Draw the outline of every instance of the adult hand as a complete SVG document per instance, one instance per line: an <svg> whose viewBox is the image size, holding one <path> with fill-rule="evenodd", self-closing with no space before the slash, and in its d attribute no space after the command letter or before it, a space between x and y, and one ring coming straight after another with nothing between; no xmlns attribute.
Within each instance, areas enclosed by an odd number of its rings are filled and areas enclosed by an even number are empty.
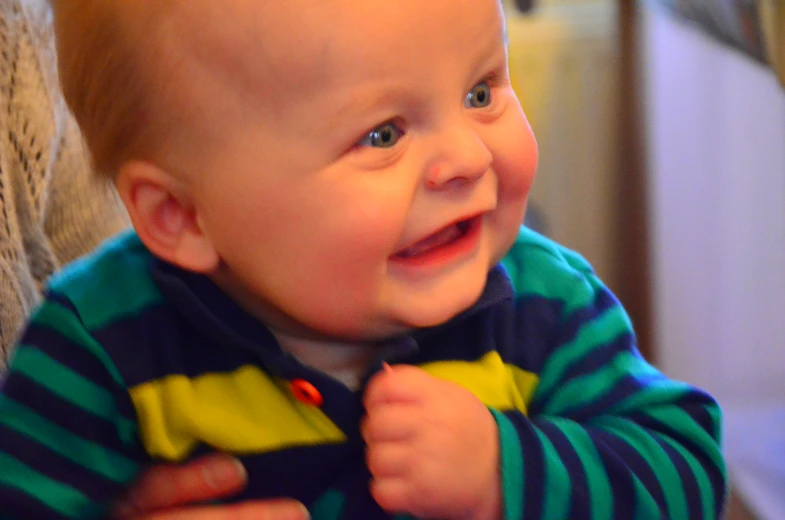
<svg viewBox="0 0 785 520"><path fill-rule="evenodd" d="M201 502L228 497L242 490L246 483L247 474L239 461L227 455L217 454L207 456L182 466L161 465L147 471L127 496L115 509L112 517L118 520L309 520L309 515L304 506L295 500L283 499L250 501L229 505L197 505Z"/></svg>

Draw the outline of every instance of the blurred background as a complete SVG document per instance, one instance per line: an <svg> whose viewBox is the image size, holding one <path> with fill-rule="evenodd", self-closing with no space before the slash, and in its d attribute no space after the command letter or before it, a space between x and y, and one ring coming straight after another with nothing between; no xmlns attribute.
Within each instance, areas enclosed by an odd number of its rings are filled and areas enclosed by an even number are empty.
<svg viewBox="0 0 785 520"><path fill-rule="evenodd" d="M508 13L511 77L540 144L541 162L526 223L584 255L626 306L639 333L641 352L668 375L704 387L720 400L726 415L725 447L734 491L728 520L785 520L785 86L785 0L503 0Z"/></svg>

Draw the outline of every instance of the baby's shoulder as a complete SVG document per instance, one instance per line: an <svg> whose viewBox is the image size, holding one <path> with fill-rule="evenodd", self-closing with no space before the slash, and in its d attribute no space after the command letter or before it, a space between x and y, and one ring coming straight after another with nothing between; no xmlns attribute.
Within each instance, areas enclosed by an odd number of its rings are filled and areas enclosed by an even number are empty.
<svg viewBox="0 0 785 520"><path fill-rule="evenodd" d="M518 298L541 298L566 302L575 297L576 289L590 282L597 283L596 277L591 266L581 255L526 227L522 227L514 243L502 263L509 276Z"/></svg>
<svg viewBox="0 0 785 520"><path fill-rule="evenodd" d="M125 231L107 240L93 252L71 263L52 276L47 285L47 296L67 300L83 322L88 330L102 326L109 322L138 313L148 307L154 306L161 302L163 298L151 275L152 256L133 231Z"/></svg>

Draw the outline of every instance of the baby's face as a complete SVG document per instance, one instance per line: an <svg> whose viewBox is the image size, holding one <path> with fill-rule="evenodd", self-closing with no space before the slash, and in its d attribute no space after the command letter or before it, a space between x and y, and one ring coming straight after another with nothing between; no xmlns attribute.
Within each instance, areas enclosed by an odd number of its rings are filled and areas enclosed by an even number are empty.
<svg viewBox="0 0 785 520"><path fill-rule="evenodd" d="M536 167L537 151L534 137L508 80L503 16L498 0L399 0L395 2L289 0L270 3L235 0L222 3L214 18L204 17L196 39L182 48L195 72L192 99L206 123L181 165L196 173L192 192L201 222L226 265L215 279L249 310L283 333L357 340L376 339L444 322L475 303L483 290L489 269L501 259L517 234Z"/></svg>

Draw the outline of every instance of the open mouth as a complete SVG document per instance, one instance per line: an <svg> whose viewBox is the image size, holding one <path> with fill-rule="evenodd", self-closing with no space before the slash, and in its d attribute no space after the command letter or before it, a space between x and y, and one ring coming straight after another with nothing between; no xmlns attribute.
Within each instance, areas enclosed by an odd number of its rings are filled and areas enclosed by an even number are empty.
<svg viewBox="0 0 785 520"><path fill-rule="evenodd" d="M473 247L479 234L482 216L475 216L449 225L401 251L393 255L393 259L401 261L416 261L420 259L430 259L438 256L458 254Z"/></svg>

